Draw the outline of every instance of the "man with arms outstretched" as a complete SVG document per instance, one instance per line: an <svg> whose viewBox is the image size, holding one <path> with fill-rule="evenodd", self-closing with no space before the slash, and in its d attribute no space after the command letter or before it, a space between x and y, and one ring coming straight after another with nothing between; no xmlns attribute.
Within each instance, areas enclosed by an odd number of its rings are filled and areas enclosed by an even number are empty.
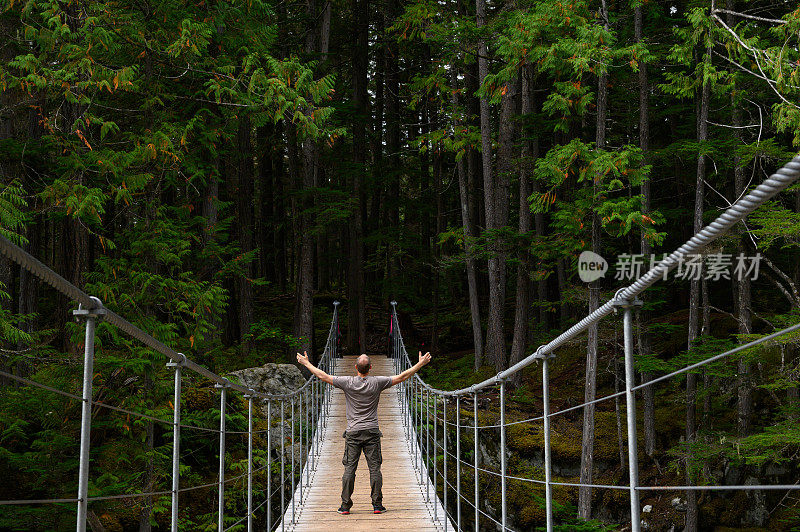
<svg viewBox="0 0 800 532"><path fill-rule="evenodd" d="M321 380L338 388L345 392L347 428L344 434L346 440L343 460L344 472L342 479L342 503L338 511L342 515L349 514L352 503L351 496L354 490L355 474L362 450L365 456L370 474L371 495L374 513L379 514L386 510L382 504L382 475L380 469L382 461L380 439L382 435L378 427L377 409L381 392L408 379L431 360L430 352L423 355L420 350L418 363L396 376L368 376L371 367L370 358L365 354L359 355L355 366L358 376L331 376L310 363L307 354L297 354L297 361Z"/></svg>

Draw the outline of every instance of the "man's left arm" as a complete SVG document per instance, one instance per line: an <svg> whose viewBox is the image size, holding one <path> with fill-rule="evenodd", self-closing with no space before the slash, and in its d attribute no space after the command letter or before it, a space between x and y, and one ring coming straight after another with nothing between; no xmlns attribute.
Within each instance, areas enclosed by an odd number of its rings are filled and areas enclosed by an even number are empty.
<svg viewBox="0 0 800 532"><path fill-rule="evenodd" d="M417 363L413 367L407 369L400 374L395 376L391 377L391 384L392 386L400 383L406 380L412 376L420 370L424 366L430 362L431 358L430 352L426 352L424 356L420 350L419 355L419 359Z"/></svg>
<svg viewBox="0 0 800 532"><path fill-rule="evenodd" d="M302 356L298 351L297 356L297 361L302 365L308 369L312 374L316 376L321 380L329 384L333 384L333 377L328 374L324 371L316 367L310 362L306 351L305 350Z"/></svg>

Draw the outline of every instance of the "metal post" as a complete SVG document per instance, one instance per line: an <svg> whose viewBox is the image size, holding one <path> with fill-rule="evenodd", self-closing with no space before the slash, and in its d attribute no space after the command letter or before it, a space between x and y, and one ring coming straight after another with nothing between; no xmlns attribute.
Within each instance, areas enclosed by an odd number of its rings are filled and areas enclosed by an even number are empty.
<svg viewBox="0 0 800 532"><path fill-rule="evenodd" d="M219 447L220 451L219 458L219 475L218 498L218 530L221 532L224 530L224 488L225 466L225 451L226 409L227 383L214 385L221 390L220 400L220 436Z"/></svg>
<svg viewBox="0 0 800 532"><path fill-rule="evenodd" d="M271 478L272 474L271 467L272 460L271 439L271 407L272 401L268 399L267 404L267 462L268 460L267 474L267 531L271 531L271 520L272 516L271 497L272 492L271 487Z"/></svg>
<svg viewBox="0 0 800 532"><path fill-rule="evenodd" d="M434 498L434 520L438 520L438 492L437 485L438 481L437 474L437 470L438 442L437 438L438 416L437 412L438 406L438 397L434 393L434 401L433 422L434 430L433 445L434 449L433 458L433 466L434 472L433 476Z"/></svg>
<svg viewBox="0 0 800 532"><path fill-rule="evenodd" d="M501 453L501 510L502 514L501 525L504 532L506 528L507 518L507 507L506 494L507 490L506 475L506 437L505 414L505 381L501 379L500 386L500 405Z"/></svg>
<svg viewBox="0 0 800 532"><path fill-rule="evenodd" d="M334 319L333 350L331 360L332 362L331 367L333 370L333 364L335 364L335 359L339 357L338 348L339 332L338 311L338 307L341 303L337 300L333 302L334 308Z"/></svg>
<svg viewBox="0 0 800 532"><path fill-rule="evenodd" d="M414 468L419 471L419 465L418 454L419 446L417 426L418 400L417 394L418 384L412 376L412 401L413 399L412 407L412 425L413 429L412 433L414 440L414 445L412 449L414 453L413 458Z"/></svg>
<svg viewBox="0 0 800 532"><path fill-rule="evenodd" d="M461 468L460 459L461 455L460 450L460 396L456 396L456 470L457 512L457 530L460 532L461 528Z"/></svg>
<svg viewBox="0 0 800 532"><path fill-rule="evenodd" d="M547 532L553 532L553 512L552 508L553 504L552 495L551 477L552 473L551 468L550 425L549 394L549 377L548 356L542 359L542 373L543 407L544 439L545 490L546 500L546 528Z"/></svg>
<svg viewBox="0 0 800 532"><path fill-rule="evenodd" d="M478 532L480 523L479 500L479 453L478 410L478 396L476 391L473 395L474 425L474 503L475 513L474 517L475 521L475 531Z"/></svg>
<svg viewBox="0 0 800 532"><path fill-rule="evenodd" d="M290 484L292 495L292 524L295 524L295 499L294 495L295 487L295 432L294 413L295 409L294 404L294 399L292 396L291 401L291 420L290 424L291 430L291 466L290 470L291 474L291 479Z"/></svg>
<svg viewBox="0 0 800 532"><path fill-rule="evenodd" d="M426 490L426 502L430 502L430 459L430 390L426 390L426 398L425 407L426 423L425 428L426 436L425 457L426 475L427 475L425 484Z"/></svg>
<svg viewBox="0 0 800 532"><path fill-rule="evenodd" d="M410 439L408 436L408 380L400 384L400 412L402 415L401 417L403 421L403 434L406 438L406 440Z"/></svg>
<svg viewBox="0 0 800 532"><path fill-rule="evenodd" d="M284 513L285 505L285 454L284 450L285 444L284 423L285 419L284 408L284 400L281 400L281 417L280 428L281 450L281 483L280 487L281 495L281 513L283 517L281 520L281 527L282 531L285 530L285 511Z"/></svg>
<svg viewBox="0 0 800 532"><path fill-rule="evenodd" d="M447 454L447 437L448 433L447 422L447 397L443 395L443 455L444 459L443 468L443 494L444 526L445 532L447 532L449 519L448 519L447 496L448 479L447 474L448 455Z"/></svg>
<svg viewBox="0 0 800 532"><path fill-rule="evenodd" d="M245 396L248 400L248 472L247 495L247 528L248 532L252 532L253 528L252 518L253 514L252 488L253 464L252 458L253 442L253 414L252 416L253 399L252 395Z"/></svg>
<svg viewBox="0 0 800 532"><path fill-rule="evenodd" d="M422 380L420 379L418 383L417 400L417 435L416 433L417 440L418 462L418 466L421 482L423 478L423 446L423 438L422 434L423 428L423 400L425 391L424 389Z"/></svg>
<svg viewBox="0 0 800 532"><path fill-rule="evenodd" d="M311 464L309 460L313 460L313 439L311 440L308 438L314 438L313 429L309 424L309 409L310 411L309 392L310 388L309 387L303 397L304 405L304 415L306 435L306 468L306 483L307 487L310 487L310 476Z"/></svg>
<svg viewBox="0 0 800 532"><path fill-rule="evenodd" d="M95 309L78 309L72 312L76 320L86 319L85 330L82 405L78 490L77 527L78 532L85 532L86 528L88 508L88 490L90 451L91 416L92 398L92 386L94 355L94 347L96 320L101 319L105 312L98 298L92 298L97 304Z"/></svg>
<svg viewBox="0 0 800 532"><path fill-rule="evenodd" d="M178 508L179 484L180 472L179 468L180 460L180 438L181 402L182 366L185 360L183 354L179 353L182 357L179 362L168 362L166 366L175 368L174 381L173 420L173 445L172 468L172 485L171 524L170 528L171 532L177 532L178 528Z"/></svg>
<svg viewBox="0 0 800 532"><path fill-rule="evenodd" d="M631 517L632 532L639 532L641 525L638 488L638 462L636 416L635 394L632 389L635 384L635 376L633 362L633 347L631 305L625 305L623 317L624 337L626 415L628 442L629 486Z"/></svg>
<svg viewBox="0 0 800 532"><path fill-rule="evenodd" d="M421 379L418 383L417 400L417 433L416 435L417 439L418 465L420 476L420 481L422 481L422 474L423 452L422 441L423 409L422 411L424 392L423 383Z"/></svg>
<svg viewBox="0 0 800 532"><path fill-rule="evenodd" d="M303 420L303 392L297 396L298 400L298 406L300 410L298 421L299 453L298 461L299 475L298 481L299 483L300 504L302 504L303 496L303 433L304 429Z"/></svg>
<svg viewBox="0 0 800 532"><path fill-rule="evenodd" d="M312 431L313 439L311 449L311 454L312 466L316 472L317 465L316 456L318 434L317 434L316 401L316 379L311 384L311 395L310 399Z"/></svg>

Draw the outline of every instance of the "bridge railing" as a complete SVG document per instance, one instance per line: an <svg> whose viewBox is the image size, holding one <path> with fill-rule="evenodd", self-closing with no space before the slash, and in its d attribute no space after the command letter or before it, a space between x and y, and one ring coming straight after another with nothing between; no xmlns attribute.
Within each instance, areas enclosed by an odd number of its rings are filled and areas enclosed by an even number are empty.
<svg viewBox="0 0 800 532"><path fill-rule="evenodd" d="M98 298L90 296L4 237L0 236L0 252L23 268L78 304L78 309L73 312L74 318L85 323L82 397L8 372L0 371L2 376L82 403L77 497L56 499L19 499L0 501L0 506L67 503L77 503L76 531L86 531L89 502L171 495L171 514L170 529L175 532L179 529L179 493L217 487L217 526L220 531L229 530L246 522L248 532L254 531L254 514L266 505L266 529L270 531L276 526L272 519L273 500L279 495L280 512L294 523L295 511L295 496L288 504L285 494L299 492L301 501L308 489L311 472L316 469L330 406L330 389L312 375L303 386L287 394L271 395L248 388L213 372L176 351L104 306ZM171 490L89 497L90 441L93 405L173 427ZM174 370L173 421L96 401L92 397L95 355L95 328L100 319L106 321L168 359L167 366ZM219 470L217 482L180 488L180 445L182 428L219 435ZM189 425L181 422L182 373L186 368L213 382L220 395L220 429ZM268 454L272 452L272 425L277 421L280 427L280 484L272 489L272 460L254 470L253 449L253 435L266 432ZM227 435L246 434L248 439L247 473L226 479L225 447ZM247 482L247 514L232 524L225 523L225 485L245 478ZM226 407L228 392L242 394L248 405L248 427L246 432L226 430ZM334 307L326 344L317 366L334 375L338 344L338 300ZM267 429L253 431L254 401L266 403ZM256 473L266 470L266 497L254 508L254 481ZM287 438L290 446L290 467L285 465ZM294 455L299 443L299 457ZM279 520L282 528L287 519ZM289 437L285 434L287 421Z"/></svg>
<svg viewBox="0 0 800 532"><path fill-rule="evenodd" d="M449 517L458 531L469 527L462 514L462 502L473 509L472 528L477 531L486 521L504 530L513 530L509 525L507 495L508 480L523 482L545 491L546 530L554 530L552 486L584 487L628 491L633 532L641 531L640 492L653 490L688 491L711 490L798 490L800 485L726 485L649 486L639 484L635 392L768 342L799 329L799 323L654 379L637 384L635 380L633 349L632 309L639 303L637 296L668 274L684 257L697 254L757 208L800 177L800 154L769 178L731 206L716 219L632 284L617 291L614 297L548 343L538 347L534 353L511 367L473 386L456 390L440 390L429 385L418 375L402 384L399 391L407 437L413 444L415 466L422 482L424 474L430 475L436 497L441 485L443 509L449 514L442 519L446 531ZM624 396L628 458L628 485L610 485L552 481L551 419L567 412ZM577 338L592 325L618 310L623 312L625 390L556 411L550 411L549 366L558 348ZM542 422L544 437L544 478L526 478L508 475L507 427L511 425ZM541 361L543 409L542 415L511 422L506 421L506 383L508 378L536 361ZM480 466L480 430L500 429L500 463L498 472ZM390 350L398 373L413 365L403 340L394 300L391 313ZM481 507L482 476L500 479L500 515L492 515ZM482 426L479 421L479 393L499 392L499 423ZM466 429L473 432L473 463L462 460L461 435ZM473 425L462 424L460 417L462 402L473 402ZM473 472L473 492L468 495L462 492L462 466ZM447 468L451 460L456 466L455 485L449 480ZM454 496L455 515L450 515L448 498ZM448 403L455 402L455 415L448 416ZM444 457L441 471L435 458L440 451ZM455 443L449 441L451 431L455 431Z"/></svg>

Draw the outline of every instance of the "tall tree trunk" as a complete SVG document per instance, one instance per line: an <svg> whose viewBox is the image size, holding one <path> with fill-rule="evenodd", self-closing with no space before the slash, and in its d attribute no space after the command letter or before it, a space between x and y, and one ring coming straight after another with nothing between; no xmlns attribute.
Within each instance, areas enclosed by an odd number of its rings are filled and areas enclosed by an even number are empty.
<svg viewBox="0 0 800 532"><path fill-rule="evenodd" d="M703 81L700 95L698 125L698 141L701 146L698 154L695 199L693 222L694 234L701 230L703 226L704 192L704 183L706 171L706 160L703 154L704 144L708 138L708 119L710 99L710 84ZM693 485L695 479L691 473L693 466L693 454L691 447L696 440L696 405L697 375L692 372L688 372L686 382L686 441L687 445L686 466L686 477L687 485ZM692 280L690 284L689 315L687 347L691 349L695 340L699 336L701 291L700 280ZM697 494L695 490L686 490L687 505L685 531L692 532L697 531L698 519ZM709 60L710 50L707 50L704 60Z"/></svg>
<svg viewBox="0 0 800 532"><path fill-rule="evenodd" d="M322 23L320 29L320 56L322 61L324 61L328 58L330 39L331 20L332 10L332 0L327 0L323 9Z"/></svg>
<svg viewBox="0 0 800 532"><path fill-rule="evenodd" d="M499 250L493 244L488 264L489 290L489 312L486 337L486 356L498 371L505 366L505 344L503 332L503 317L505 277L505 265L501 266ZM482 97L479 104L484 194L485 221L486 229L490 231L499 227L499 215L496 201L499 187L492 168L491 133L491 118L488 98ZM483 83L488 73L488 48L485 42L481 40L478 53L478 71L479 83ZM486 26L486 0L476 0L476 21L479 28Z"/></svg>
<svg viewBox="0 0 800 532"><path fill-rule="evenodd" d="M295 312L295 334L300 342L299 348L314 359L313 331L313 295L315 278L314 273L314 263L315 251L321 247L319 241L325 234L314 234L314 225L310 211L314 206L313 189L319 185L319 156L320 148L315 139L307 138L302 141L302 154L303 162L301 199L302 205L299 266L297 292L297 308ZM316 0L307 0L307 13L309 21L306 31L305 49L307 56L313 57L317 51L316 47L317 27L317 9ZM320 41L329 28L319 27ZM330 10L329 2L326 2L325 10Z"/></svg>
<svg viewBox="0 0 800 532"><path fill-rule="evenodd" d="M351 353L362 353L366 339L362 235L363 229L364 194L362 183L366 168L365 154L367 149L366 134L367 108L367 76L368 64L367 60L368 22L368 0L353 0L353 11L355 19L353 57L353 92L356 111L353 124L353 160L355 164L353 175L353 193L359 205L353 214L350 229L350 245L348 295L348 348Z"/></svg>
<svg viewBox="0 0 800 532"><path fill-rule="evenodd" d="M258 222L258 236L255 240L260 247L259 256L259 277L263 277L274 285L276 281L274 267L272 266L276 259L276 255L273 246L273 236L276 217L275 208L276 197L273 182L274 176L273 159L274 129L268 126L257 127L257 144L262 151L260 155L258 179L258 186L260 190L259 199L261 203L260 218Z"/></svg>
<svg viewBox="0 0 800 532"><path fill-rule="evenodd" d="M388 180L388 187L389 192L385 207L388 219L387 228L395 232L399 232L400 224L400 118L399 114L400 104L399 93L400 89L398 57L398 45L394 39L388 39L386 48L385 65L385 89L386 145L387 171L383 178ZM398 286L400 267L397 242L391 241L387 246L387 255L388 271L387 290L391 299L395 299ZM387 17L392 21L397 14L398 8L398 0L388 0L388 10Z"/></svg>
<svg viewBox="0 0 800 532"><path fill-rule="evenodd" d="M313 221L309 211L313 206L313 199L310 192L313 188L316 180L317 166L317 146L313 140L306 139L303 144L303 187L302 196L303 213L301 217L302 230L300 237L301 242L298 284L297 288L299 308L296 314L298 318L295 328L295 333L300 342L299 348L313 358L313 301L315 237L313 231Z"/></svg>
<svg viewBox="0 0 800 532"><path fill-rule="evenodd" d="M583 424L580 484L591 484L593 476L593 453L594 449L595 405L589 404L583 408ZM598 344L598 325L594 322L588 329L584 402L592 402L596 397ZM607 112L608 74L603 70L598 78L596 133L596 150L605 149L606 137L605 127ZM592 491L590 487L581 486L578 493L578 516L582 519L590 519L592 507L591 497ZM591 235L591 245L593 253L600 253L601 239L601 223L595 209L592 214ZM599 307L600 298L599 287L596 280L589 285L589 314ZM608 28L608 18L604 0L602 0L600 15L607 30ZM593 202L599 197L598 178L593 181Z"/></svg>
<svg viewBox="0 0 800 532"><path fill-rule="evenodd" d="M516 109L516 83L510 80L506 85L506 91L501 100L500 122L498 134L497 169L492 192L493 212L492 229L499 230L507 225L509 216L510 176L513 170L514 146L514 129ZM507 254L505 250L506 243L495 235L492 239L494 248L489 266L490 282L490 304L487 331L487 353L494 364L495 369L499 371L507 367L504 327L507 268L506 262Z"/></svg>
<svg viewBox="0 0 800 532"><path fill-rule="evenodd" d="M529 332L530 281L530 255L525 249L518 253L519 262L517 269L514 330L509 365L509 367L524 359ZM520 152L519 195L519 212L518 231L524 242L531 230L533 221L529 203L531 170L537 156L528 140L523 140ZM532 98L532 81L533 73L531 65L527 65L522 68L521 75L522 79L521 90L521 113L524 117L533 111ZM512 380L518 385L522 373L517 371Z"/></svg>
<svg viewBox="0 0 800 532"><path fill-rule="evenodd" d="M644 156L643 165L649 164L649 86L647 64L641 59L638 63L639 99L639 145ZM648 386L642 389L644 448L646 456L653 457L655 450L655 390L653 386ZM650 354L651 346L650 336L644 324L647 320L647 313L640 309L636 314L636 323L638 352L641 357ZM648 175L642 183L640 191L642 198L642 214L647 215L651 212L651 181ZM642 41L643 22L641 5L637 5L634 10L634 22L635 38L638 43ZM640 240L640 252L646 259L653 251L643 229ZM641 382L647 382L654 378L653 372L643 371L641 375ZM646 294L642 294L642 300L646 299Z"/></svg>
<svg viewBox="0 0 800 532"><path fill-rule="evenodd" d="M274 273L277 288L279 292L285 292L288 278L287 233L285 190L284 162L286 149L283 145L279 146L272 150L273 170L272 174L274 179L273 186L274 207L273 232L273 249L275 250ZM285 139L286 136L280 134L280 129L276 128L278 138Z"/></svg>
<svg viewBox="0 0 800 532"><path fill-rule="evenodd" d="M473 228L472 212L470 208L471 198L470 189L468 185L467 166L465 159L470 154L466 154L457 160L456 165L459 187L461 217L465 244L465 260L467 276L469 301L473 335L473 343L475 355L475 370L479 370L483 349L483 340L476 272L476 266L473 254L473 240L475 236ZM459 103L458 98L458 93L455 89L457 85L457 69L455 63L451 67L451 83L453 87L451 94L451 101L453 109L453 117L458 116ZM453 124L454 130L458 131L464 126L455 119Z"/></svg>
<svg viewBox="0 0 800 532"><path fill-rule="evenodd" d="M441 296L440 292L441 288L441 271L438 263L440 259L440 249L436 242L438 241L438 235L444 231L444 212L442 186L442 169L443 163L440 146L433 147L433 166L434 188L436 199L435 233L431 239L432 275L434 279L433 290L433 320L430 346L430 350L434 352L438 352L438 324Z"/></svg>
<svg viewBox="0 0 800 532"><path fill-rule="evenodd" d="M737 362L737 430L739 437L747 436L750 432L752 412L753 407L752 402L753 386L751 380L751 365L744 355ZM744 275L739 279L735 279L735 307L738 324L738 333L743 335L752 333L751 290L751 280L749 276ZM742 145L742 114L735 87L731 92L733 133L737 143ZM734 154L733 162L734 166L734 181L735 199L741 197L745 191L746 185L745 169L739 155ZM748 253L747 238L743 224L740 224L740 235L737 247L738 254L745 257ZM726 0L726 9L730 12L727 16L727 24L732 28L735 24L735 20L732 14L735 10L735 0Z"/></svg>

